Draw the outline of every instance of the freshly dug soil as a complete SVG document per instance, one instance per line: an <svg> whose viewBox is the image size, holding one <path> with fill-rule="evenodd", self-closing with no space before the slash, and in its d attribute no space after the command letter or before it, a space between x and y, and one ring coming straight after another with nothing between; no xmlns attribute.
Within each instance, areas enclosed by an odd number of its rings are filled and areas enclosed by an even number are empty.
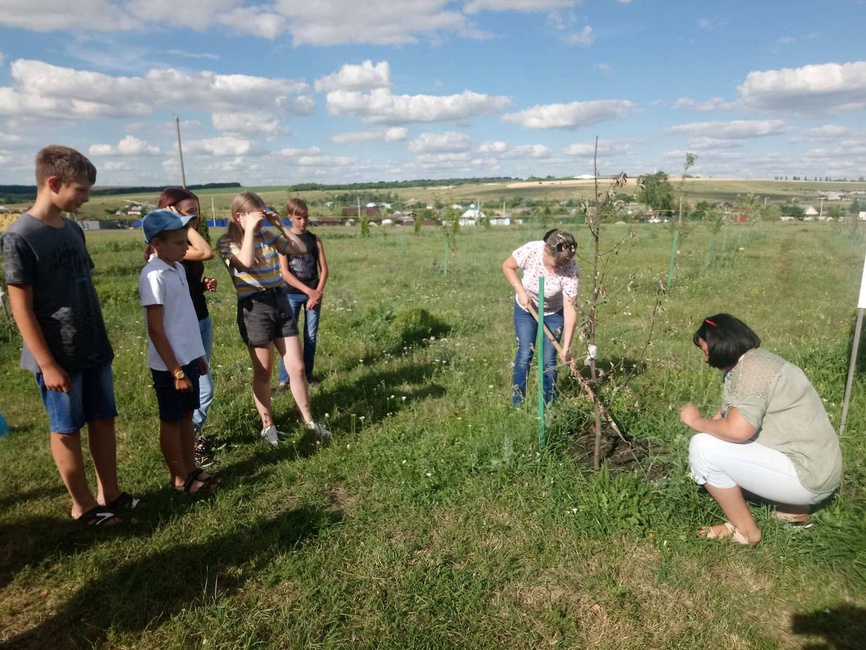
<svg viewBox="0 0 866 650"><path fill-rule="evenodd" d="M602 462L607 462L609 468L612 472L635 471L644 471L651 480L664 478L668 475L670 467L668 451L657 444L647 440L627 438L624 440L604 422L602 426L601 455ZM575 431L568 449L568 453L592 468L595 443L595 432L591 427L580 432Z"/></svg>

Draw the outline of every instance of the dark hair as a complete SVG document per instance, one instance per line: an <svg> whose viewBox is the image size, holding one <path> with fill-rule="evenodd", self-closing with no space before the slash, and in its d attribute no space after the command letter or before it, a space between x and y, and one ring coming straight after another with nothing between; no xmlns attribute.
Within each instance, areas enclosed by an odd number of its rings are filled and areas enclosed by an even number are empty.
<svg viewBox="0 0 866 650"><path fill-rule="evenodd" d="M185 188L179 187L168 187L163 190L158 202L157 209L161 209L169 207L173 207L184 201L191 200L195 201L198 206L199 204L198 197L193 193Z"/></svg>
<svg viewBox="0 0 866 650"><path fill-rule="evenodd" d="M706 342L708 350L708 364L713 367L721 369L727 369L733 367L744 353L751 349L760 347L761 341L757 334L743 322L729 314L721 313L705 318L693 337L693 343L698 347L700 338Z"/></svg>
<svg viewBox="0 0 866 650"><path fill-rule="evenodd" d="M71 148L59 145L49 145L38 152L36 158L36 177L37 185L41 187L48 178L54 176L59 178L63 184L85 181L93 185L96 179L96 168L83 154Z"/></svg>
<svg viewBox="0 0 866 650"><path fill-rule="evenodd" d="M559 267L572 260L575 254L577 246L573 235L569 232L557 229L551 229L543 236L546 252L553 258L555 266Z"/></svg>

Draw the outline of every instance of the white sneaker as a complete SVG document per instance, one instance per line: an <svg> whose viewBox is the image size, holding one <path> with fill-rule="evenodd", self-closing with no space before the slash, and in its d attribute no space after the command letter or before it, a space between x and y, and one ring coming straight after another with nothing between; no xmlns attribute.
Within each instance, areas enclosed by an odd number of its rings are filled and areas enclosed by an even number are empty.
<svg viewBox="0 0 866 650"><path fill-rule="evenodd" d="M320 424L319 424L314 421L309 421L311 422L306 423L306 428L315 433L316 436L323 439L330 439L332 436L331 432L326 428Z"/></svg>
<svg viewBox="0 0 866 650"><path fill-rule="evenodd" d="M278 431L275 426L271 425L271 426L261 429L260 436L267 441L270 445L274 446L278 446Z"/></svg>

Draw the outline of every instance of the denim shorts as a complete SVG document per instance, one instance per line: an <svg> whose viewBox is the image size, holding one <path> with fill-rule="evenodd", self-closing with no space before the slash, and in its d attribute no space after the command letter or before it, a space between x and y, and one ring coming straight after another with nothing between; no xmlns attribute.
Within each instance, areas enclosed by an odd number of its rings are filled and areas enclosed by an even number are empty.
<svg viewBox="0 0 866 650"><path fill-rule="evenodd" d="M44 405L49 416L50 431L59 434L73 434L79 432L87 422L116 418L117 414L113 385L111 362L107 362L98 366L70 374L71 386L69 393L50 391L45 386L42 373L35 373L35 378Z"/></svg>
<svg viewBox="0 0 866 650"><path fill-rule="evenodd" d="M200 406L199 387L200 370L197 360L181 367L184 373L193 385L191 391L182 392L175 389L175 381L171 372L151 369L159 410L159 420L165 422L177 422L183 420Z"/></svg>
<svg viewBox="0 0 866 650"><path fill-rule="evenodd" d="M278 338L288 338L299 334L286 293L283 288L262 291L238 301L237 314L237 321L241 336L246 345L254 347L265 347Z"/></svg>

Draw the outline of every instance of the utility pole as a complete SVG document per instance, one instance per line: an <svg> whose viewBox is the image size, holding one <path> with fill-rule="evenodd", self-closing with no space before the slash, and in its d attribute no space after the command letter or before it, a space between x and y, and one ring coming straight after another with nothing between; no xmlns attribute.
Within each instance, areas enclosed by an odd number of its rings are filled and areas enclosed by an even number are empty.
<svg viewBox="0 0 866 650"><path fill-rule="evenodd" d="M179 122L179 116L176 115L176 127L178 146L180 165L181 172L182 178L182 187L186 189L186 184L184 164L183 157L181 139L180 129Z"/></svg>
<svg viewBox="0 0 866 650"><path fill-rule="evenodd" d="M824 197L820 197L819 219L819 220L822 219L823 215L823 207Z"/></svg>

